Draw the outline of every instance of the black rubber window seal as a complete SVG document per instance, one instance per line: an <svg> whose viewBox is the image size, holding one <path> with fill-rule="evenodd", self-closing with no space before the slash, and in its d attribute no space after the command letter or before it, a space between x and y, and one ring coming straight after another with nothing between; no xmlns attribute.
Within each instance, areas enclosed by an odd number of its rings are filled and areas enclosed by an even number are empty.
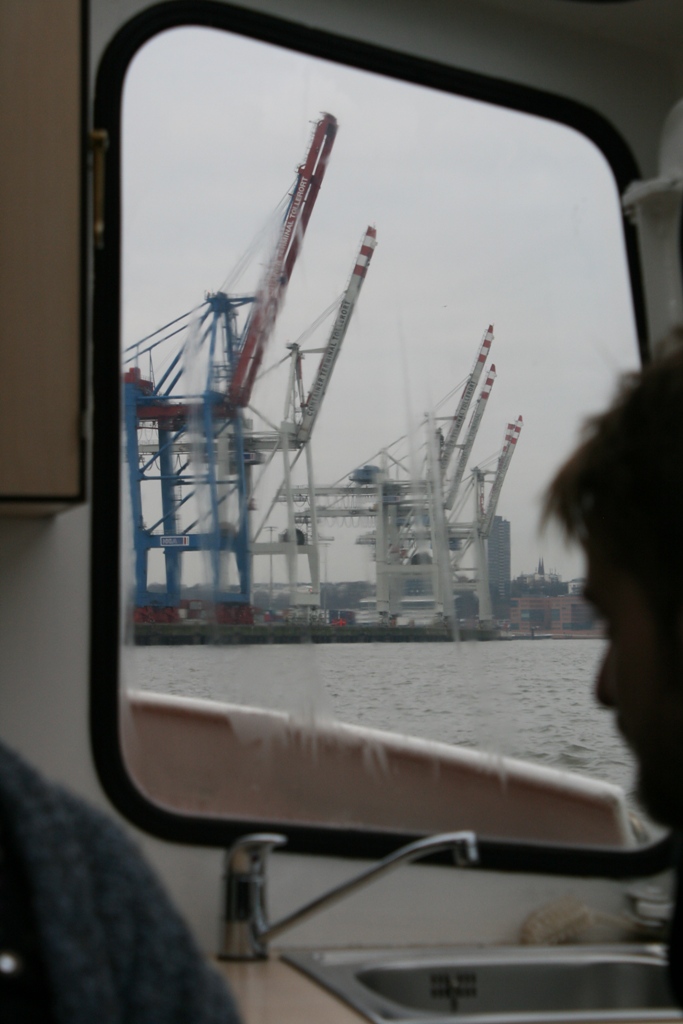
<svg viewBox="0 0 683 1024"><path fill-rule="evenodd" d="M162 31L183 26L212 27L379 74L536 115L571 126L595 142L610 164L620 192L640 175L633 154L619 133L595 111L565 98L370 45L213 0L178 0L151 7L127 23L109 43L98 68L94 106L94 127L108 131L105 246L95 252L93 326L94 437L91 608L91 672L90 727L94 761L103 788L117 810L144 831L168 841L196 845L226 847L247 831L277 830L288 835L288 851L351 858L379 858L417 837L412 833L189 816L163 808L147 799L132 781L125 765L120 742L119 645L121 630L120 611L119 522L120 483L110 466L119 464L120 428L120 366L119 362L121 215L121 100L126 70L139 48ZM592 877L629 878L653 874L674 864L677 848L674 838L669 836L648 846L626 849L532 843L482 838L480 846L482 869ZM635 236L630 224L623 222L641 352L645 351L645 322ZM437 856L432 861L446 863L447 856Z"/></svg>

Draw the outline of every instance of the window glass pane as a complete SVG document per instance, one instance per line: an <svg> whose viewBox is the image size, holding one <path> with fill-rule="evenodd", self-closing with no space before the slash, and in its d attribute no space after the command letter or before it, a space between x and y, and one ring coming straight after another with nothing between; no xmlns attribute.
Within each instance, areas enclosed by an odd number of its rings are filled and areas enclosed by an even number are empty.
<svg viewBox="0 0 683 1024"><path fill-rule="evenodd" d="M475 796L460 800L459 826L538 837L538 814L505 827L499 800L530 780L501 759L512 757L582 774L577 804L598 780L631 788L632 764L608 717L595 712L591 681L604 649L600 625L580 599L582 561L553 535L537 536L539 498L553 470L573 447L583 418L606 404L620 372L636 366L636 346L617 190L599 149L575 131L553 122L366 73L217 31L187 28L164 33L142 49L127 74L123 126L123 556L126 620L123 682L133 711L124 721L126 756L140 787L160 803L195 813L420 829L453 826L452 798L488 770L495 805L488 820ZM578 815L561 837L590 842ZM413 743L362 729L418 738ZM557 780L540 775L551 796Z"/></svg>

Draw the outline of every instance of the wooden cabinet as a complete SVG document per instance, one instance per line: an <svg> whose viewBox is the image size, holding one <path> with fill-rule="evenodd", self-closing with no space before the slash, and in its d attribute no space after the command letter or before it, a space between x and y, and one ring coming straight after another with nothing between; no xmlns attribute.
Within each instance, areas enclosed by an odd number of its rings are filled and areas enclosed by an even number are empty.
<svg viewBox="0 0 683 1024"><path fill-rule="evenodd" d="M82 297L82 216L81 12L79 0L0 0L0 137L3 143L0 164L0 515L48 514L83 500L84 494L84 356Z"/></svg>

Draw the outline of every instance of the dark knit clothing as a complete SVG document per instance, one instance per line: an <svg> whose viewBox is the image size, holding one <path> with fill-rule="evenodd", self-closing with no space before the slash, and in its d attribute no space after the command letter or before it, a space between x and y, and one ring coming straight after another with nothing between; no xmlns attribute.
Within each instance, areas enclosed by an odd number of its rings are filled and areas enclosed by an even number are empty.
<svg viewBox="0 0 683 1024"><path fill-rule="evenodd" d="M0 1023L9 1024L16 1021L25 1024L53 1024L52 996L39 937L36 919L33 911L31 892L24 867L14 848L7 829L0 827Z"/></svg>
<svg viewBox="0 0 683 1024"><path fill-rule="evenodd" d="M128 838L109 819L57 786L49 783L0 744L0 816L26 877L26 895L31 901L34 922L51 997L54 1024L195 1024L238 1024L238 1016L230 996L218 974L211 969L197 949L187 929L154 876ZM40 955L31 963L40 976Z"/></svg>

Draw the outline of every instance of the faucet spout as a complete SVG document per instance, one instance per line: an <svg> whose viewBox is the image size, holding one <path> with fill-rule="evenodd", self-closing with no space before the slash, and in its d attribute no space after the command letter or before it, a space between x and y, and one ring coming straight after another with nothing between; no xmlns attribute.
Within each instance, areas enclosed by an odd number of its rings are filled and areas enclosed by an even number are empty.
<svg viewBox="0 0 683 1024"><path fill-rule="evenodd" d="M283 835L258 834L243 836L226 854L225 918L223 922L223 941L219 956L224 959L258 959L267 957L269 941L291 927L404 864L410 863L432 854L448 850L452 852L454 865L461 867L473 867L480 862L476 835L471 832L461 831L424 837L400 848L370 867L273 923L268 925L265 906L265 867L268 853L273 847L282 845L287 841Z"/></svg>
<svg viewBox="0 0 683 1024"><path fill-rule="evenodd" d="M266 911L266 864L270 850L286 843L286 837L280 834L256 833L242 836L226 854L224 885L224 906L221 924L220 959L261 959L267 957L267 947L263 939L268 930Z"/></svg>

